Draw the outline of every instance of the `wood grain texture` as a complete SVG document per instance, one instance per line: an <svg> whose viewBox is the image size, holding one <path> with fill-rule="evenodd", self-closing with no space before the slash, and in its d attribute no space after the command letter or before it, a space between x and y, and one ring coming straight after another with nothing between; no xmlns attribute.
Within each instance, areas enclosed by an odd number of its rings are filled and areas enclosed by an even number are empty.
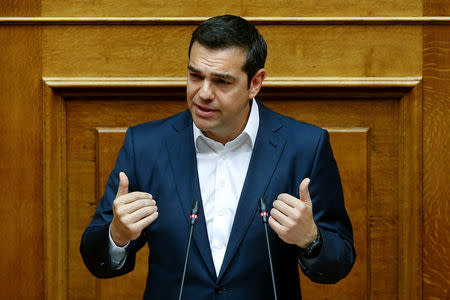
<svg viewBox="0 0 450 300"><path fill-rule="evenodd" d="M133 272L121 278L102 280L94 278L86 269L79 253L80 238L85 228L92 218L99 200L95 191L103 195L105 178L111 170L121 144L123 135L118 136L104 133L99 134L99 127L128 127L146 121L163 118L185 109L185 102L183 98L174 99L158 100L149 97L138 100L126 99L98 99L94 100L87 98L66 100L67 108L68 158L68 204L69 218L67 230L67 236L73 237L68 242L68 263L66 267L69 273L67 297L73 299L123 299L130 298L137 299L142 297L143 287L147 274L147 259L148 249L144 249L139 253L138 264ZM97 150L96 141L106 143L106 148ZM96 174L100 175L97 182ZM93 118L93 111L97 117ZM102 169L96 170L98 165Z"/></svg>
<svg viewBox="0 0 450 300"><path fill-rule="evenodd" d="M399 210L400 224L399 242L401 246L399 250L399 299L409 300L416 299L422 299L422 285L419 283L422 278L422 192L422 111L422 84L420 83L409 93L403 97L400 106L400 125L399 130L400 134L399 147L400 160L399 171L400 182L399 189Z"/></svg>
<svg viewBox="0 0 450 300"><path fill-rule="evenodd" d="M2 191L0 198L0 234L2 241L0 264L0 298L5 299L30 299L43 297L43 269L44 265L43 232L42 180L43 176L42 167L42 128L41 75L40 27L23 27L19 26L5 27L0 26L0 162L0 184Z"/></svg>
<svg viewBox="0 0 450 300"><path fill-rule="evenodd" d="M368 217L368 258L369 278L367 299L394 299L398 297L398 282L399 262L398 253L400 245L397 241L400 227L398 206L399 198L399 178L398 173L399 153L398 149L399 131L399 102L395 100L381 99L377 101L373 99L368 100L313 100L305 99L299 102L294 98L289 101L264 101L268 106L277 111L299 120L303 120L324 127L369 127L368 166L369 172L367 213ZM317 299L328 299L336 297L336 291L322 296L321 292L324 288L318 288L314 294Z"/></svg>
<svg viewBox="0 0 450 300"><path fill-rule="evenodd" d="M44 188L44 197L43 201L44 211L44 239L45 267L44 271L45 287L45 299L64 299L67 293L67 278L68 274L66 266L67 262L67 221L68 217L67 204L67 173L66 152L66 107L60 96L54 93L49 86L44 86L43 98L44 108L44 121L43 138L44 162L43 166L44 176L43 180Z"/></svg>
<svg viewBox="0 0 450 300"><path fill-rule="evenodd" d="M42 16L176 16L211 16L225 14L233 14L245 16L422 16L422 0L411 1L403 0L393 1L375 0L370 2L354 0L341 1L337 0L323 1L318 0L304 1L287 0L259 1L243 1L235 0L225 1L212 0L207 2L198 0L190 1L173 0L168 3L155 0L146 1L138 0L133 0L125 2L110 0L95 1L85 0L81 1L73 0L68 1L54 0L42 0Z"/></svg>
<svg viewBox="0 0 450 300"><path fill-rule="evenodd" d="M110 280L97 280L97 299L137 299L141 298L146 284L146 277L141 274L147 274L148 268L148 262L149 248L145 247L136 254L136 262L134 271L124 276ZM98 127L96 130L96 159L97 195L96 199L100 200L101 196L103 195L108 178L113 168L121 146L125 137L126 127ZM117 289L118 285L122 288Z"/></svg>
<svg viewBox="0 0 450 300"><path fill-rule="evenodd" d="M0 17L39 17L41 14L41 0L29 0L25 1L9 0L2 0L0 3Z"/></svg>
<svg viewBox="0 0 450 300"><path fill-rule="evenodd" d="M278 26L258 26L268 44L268 57L266 68L270 77L324 76L329 77L374 77L417 76L421 74L422 62L422 43L421 28L406 26L298 26L282 25ZM79 76L83 77L122 76L185 76L187 63L187 48L194 26L147 26L137 25L132 27L118 26L52 26L43 28L43 74L47 77L66 77Z"/></svg>
<svg viewBox="0 0 450 300"><path fill-rule="evenodd" d="M275 110L286 114L292 117L327 127L370 127L368 153L369 175L367 215L368 235L367 259L368 279L366 297L388 299L397 297L399 285L399 255L401 246L398 242L401 225L399 221L399 202L400 192L398 186L402 184L398 175L399 157L399 123L400 107L398 99L360 99L346 100L338 97L332 100L311 100L307 98L273 98L266 95L264 102ZM84 96L76 99L74 94L65 100L68 108L68 180L69 217L68 236L80 236L95 210L96 194L95 174L96 164L96 152L95 139L97 127L126 127L148 120L164 117L184 109L184 97L175 91L172 98L170 93L166 93L165 100L158 100L159 95L154 96L150 89L147 96L134 96L130 89L130 96L113 97L111 93L104 96L98 94L94 97ZM97 283L83 268L78 252L79 240L70 239L69 244L69 285L68 294L73 298L89 299L95 297L114 297L118 292L105 287L114 287L114 280ZM323 297L323 300L337 292L331 288ZM351 290L358 291L360 283ZM354 293L355 299L359 299L360 294ZM386 258L385 252L392 254Z"/></svg>
<svg viewBox="0 0 450 300"><path fill-rule="evenodd" d="M433 27L424 27L424 65L423 142L423 206L424 210L423 241L424 248L423 257L423 287L424 299L450 299L450 224L449 220L450 212L449 198L450 190L449 172L450 168L450 139L449 135L450 127L450 27Z"/></svg>
<svg viewBox="0 0 450 300"><path fill-rule="evenodd" d="M339 167L343 189L345 202L352 224L354 233L354 242L357 258L352 270L348 277L334 285L323 285L313 283L304 276L301 276L302 293L307 299L309 295L320 295L321 298L326 299L325 295L329 295L334 299L368 299L369 295L369 261L368 254L369 250L368 237L368 193L369 157L368 153L369 149L369 128L353 128L326 128L330 134L330 140L335 158Z"/></svg>
<svg viewBox="0 0 450 300"><path fill-rule="evenodd" d="M424 0L423 3L423 15L426 16L450 16L450 6L448 1L444 0Z"/></svg>

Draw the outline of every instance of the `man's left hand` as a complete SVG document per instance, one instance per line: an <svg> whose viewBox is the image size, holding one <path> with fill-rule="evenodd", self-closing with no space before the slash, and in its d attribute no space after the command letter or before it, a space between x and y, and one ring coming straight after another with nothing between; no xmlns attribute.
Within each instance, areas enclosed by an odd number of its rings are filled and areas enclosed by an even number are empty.
<svg viewBox="0 0 450 300"><path fill-rule="evenodd" d="M313 218L312 203L308 188L310 182L310 178L306 178L300 183L299 190L300 199L285 193L278 195L278 199L273 202L273 207L270 212L269 224L272 228L285 243L294 244L302 248L306 248L318 235L318 230Z"/></svg>

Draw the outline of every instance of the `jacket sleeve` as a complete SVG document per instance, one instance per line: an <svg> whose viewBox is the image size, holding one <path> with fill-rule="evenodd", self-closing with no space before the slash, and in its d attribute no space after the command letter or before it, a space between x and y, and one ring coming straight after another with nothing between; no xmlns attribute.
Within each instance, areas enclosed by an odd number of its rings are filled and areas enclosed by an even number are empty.
<svg viewBox="0 0 450 300"><path fill-rule="evenodd" d="M109 253L109 226L113 217L113 212L112 205L115 198L119 183L119 173L122 171L126 173L129 179L130 185L130 191L137 190L135 170L135 163L133 143L133 132L131 127L127 131L124 143L120 151L114 168L110 175L106 186L104 195L102 197L92 220L84 232L81 240L80 251L85 264L91 273L95 276L101 278L109 278L119 276L128 273L134 269L136 252L145 245L145 230L137 240L131 241L127 249L126 260L122 267L118 269L112 269L111 260Z"/></svg>
<svg viewBox="0 0 450 300"><path fill-rule="evenodd" d="M341 182L338 168L331 149L328 132L324 130L320 137L311 173L309 189L313 205L313 211L314 219L320 231L322 239L322 247L318 256L313 259L302 262L301 256L299 260L303 273L313 281L320 283L335 283L346 276L350 271L354 263L356 255L353 243L353 235L352 226L345 207L344 202Z"/></svg>

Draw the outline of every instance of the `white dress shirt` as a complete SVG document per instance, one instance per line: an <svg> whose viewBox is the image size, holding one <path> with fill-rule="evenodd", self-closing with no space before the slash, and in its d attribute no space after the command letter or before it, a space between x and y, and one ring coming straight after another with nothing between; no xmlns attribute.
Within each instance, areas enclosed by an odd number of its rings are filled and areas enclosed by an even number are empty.
<svg viewBox="0 0 450 300"><path fill-rule="evenodd" d="M259 123L259 116L258 107L256 102L253 98L249 118L245 128L241 134L233 140L224 145L207 137L194 125L193 127L197 161L198 174L200 186L202 202L206 221L208 236L216 273L218 275L220 270L227 246L240 196L247 172L254 144L256 139Z"/></svg>
<svg viewBox="0 0 450 300"><path fill-rule="evenodd" d="M257 102L253 99L251 105L250 115L245 128L239 136L224 145L207 137L193 124L193 131L199 181L210 246L217 276L219 274L227 246L240 196L247 172L259 125L259 112ZM127 245L123 247L117 247L110 236L110 252L113 268L120 268L125 260Z"/></svg>

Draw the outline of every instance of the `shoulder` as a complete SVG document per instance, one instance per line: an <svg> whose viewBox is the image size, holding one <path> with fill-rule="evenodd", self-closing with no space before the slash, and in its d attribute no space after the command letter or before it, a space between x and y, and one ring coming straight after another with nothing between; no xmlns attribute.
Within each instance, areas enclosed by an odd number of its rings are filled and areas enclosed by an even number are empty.
<svg viewBox="0 0 450 300"><path fill-rule="evenodd" d="M326 130L316 125L301 121L288 116L283 115L279 113L273 111L263 105L260 104L261 114L261 122L267 122L274 123L279 125L273 128L279 127L277 130L278 133L285 137L290 144L300 143L303 144L317 144L323 136L327 136L328 134Z"/></svg>
<svg viewBox="0 0 450 300"><path fill-rule="evenodd" d="M188 126L192 123L190 112L187 110L164 119L156 120L136 125L129 128L128 132L133 135L134 138L140 138L152 137L154 138L159 136L164 137L171 134L178 129Z"/></svg>
<svg viewBox="0 0 450 300"><path fill-rule="evenodd" d="M192 125L192 119L189 111L187 110L167 118L148 122L136 125L128 128L125 140L132 144L135 151L140 152L141 149L144 153L150 150L154 151L161 147L165 140L176 132Z"/></svg>

